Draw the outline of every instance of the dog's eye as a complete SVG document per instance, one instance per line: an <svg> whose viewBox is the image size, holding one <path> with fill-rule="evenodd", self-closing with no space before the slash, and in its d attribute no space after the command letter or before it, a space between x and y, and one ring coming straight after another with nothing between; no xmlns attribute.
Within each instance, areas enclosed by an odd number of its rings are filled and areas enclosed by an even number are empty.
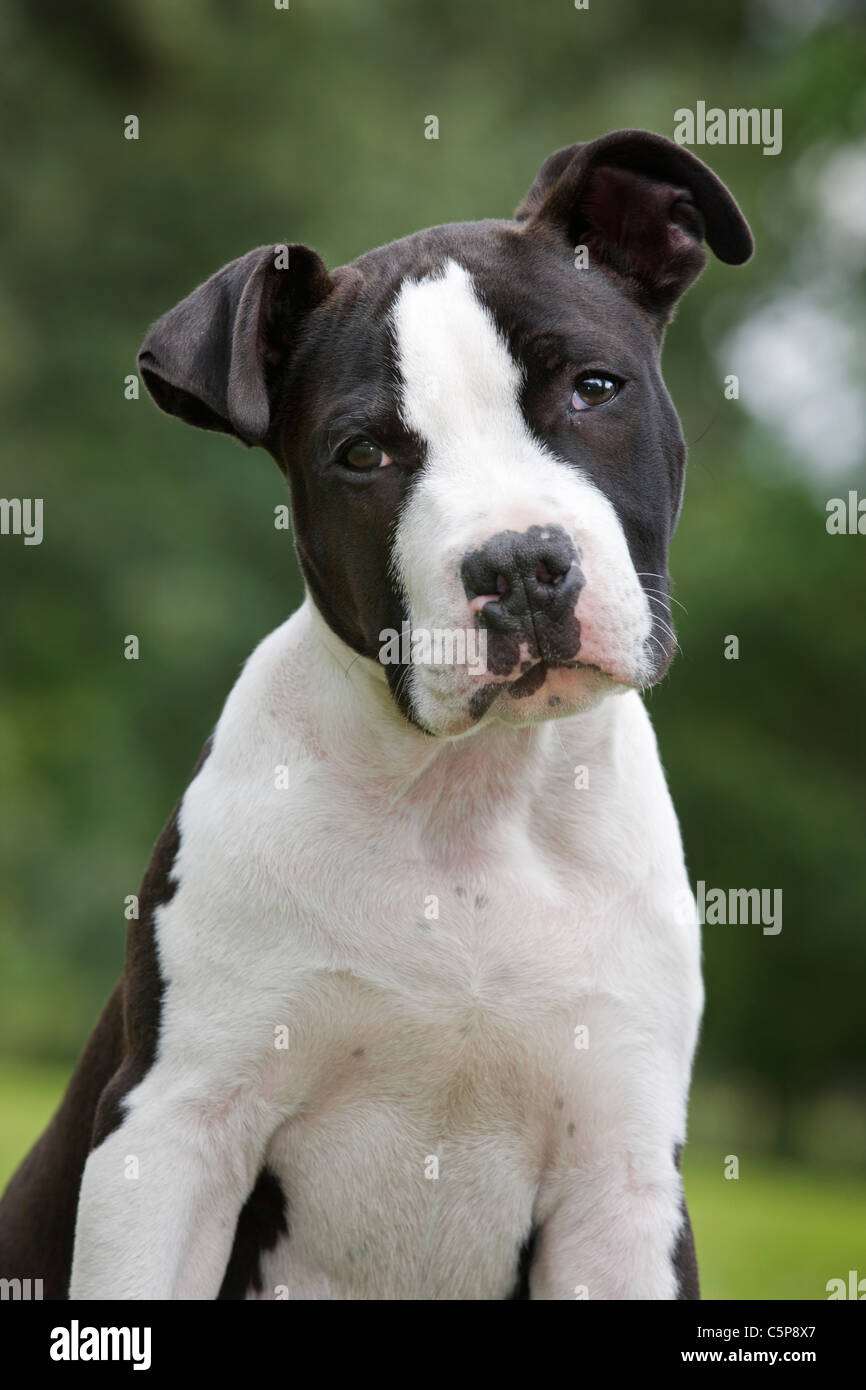
<svg viewBox="0 0 866 1390"><path fill-rule="evenodd" d="M350 467L359 471L367 471L390 464L392 460L379 446L367 439L362 439L354 442L345 451L343 456L344 460Z"/></svg>
<svg viewBox="0 0 866 1390"><path fill-rule="evenodd" d="M615 397L621 384L619 380L600 372L590 372L583 375L577 379L571 402L573 409L580 411L609 402Z"/></svg>

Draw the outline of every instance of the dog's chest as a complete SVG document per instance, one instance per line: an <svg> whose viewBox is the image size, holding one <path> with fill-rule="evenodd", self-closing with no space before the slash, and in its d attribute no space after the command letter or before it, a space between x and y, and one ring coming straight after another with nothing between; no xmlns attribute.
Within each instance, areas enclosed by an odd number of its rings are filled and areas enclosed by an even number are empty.
<svg viewBox="0 0 866 1390"><path fill-rule="evenodd" d="M265 1259L263 1293L286 1289L291 1297L507 1297L544 1174L573 1143L580 1122L578 1084L585 1079L586 1057L574 1044L605 969L596 946L599 923L576 907L573 868L565 886L564 864L517 820L508 826L502 843L464 843L449 853L421 854L414 827L398 820L370 837L347 823L358 811L331 808L331 839L322 834L309 802L293 833L293 871L305 888L283 967L271 960L271 985L282 973L283 987L273 1014L274 1045L265 1081L270 1100L287 1116L272 1137L265 1160L287 1195L290 1232Z"/></svg>
<svg viewBox="0 0 866 1390"><path fill-rule="evenodd" d="M511 868L491 863L472 872L426 876L413 890L379 881L378 904L344 901L342 922L358 926L363 915L367 932L331 930L333 959L310 973L289 1010L272 1074L286 1101L298 1094L298 1108L273 1137L267 1159L287 1192L292 1236L269 1258L269 1283L301 1296L453 1296L462 1278L473 1281L462 1293L468 1297L504 1297L514 1277L520 1239L529 1228L539 1182L557 1147L557 1136L576 1124L569 1075L575 1065L574 1031L580 1012L577 1000L591 991L592 962L573 941L581 932L548 893L534 893Z"/></svg>

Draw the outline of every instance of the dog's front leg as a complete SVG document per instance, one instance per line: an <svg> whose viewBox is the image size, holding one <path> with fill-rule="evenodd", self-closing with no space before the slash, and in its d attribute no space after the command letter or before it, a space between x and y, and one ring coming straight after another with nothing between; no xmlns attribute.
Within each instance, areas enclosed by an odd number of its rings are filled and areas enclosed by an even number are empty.
<svg viewBox="0 0 866 1390"><path fill-rule="evenodd" d="M238 1214L254 1182L267 1139L263 1117L244 1098L205 1104L200 1092L186 1088L159 1093L156 1086L146 1081L130 1095L128 1112L122 1123L91 1152L85 1167L79 1199L70 1297L88 1299L212 1299L217 1296L232 1246Z"/></svg>
<svg viewBox="0 0 866 1390"><path fill-rule="evenodd" d="M673 1148L668 1152L643 1150L629 1154L617 1154L567 1175L559 1182L559 1194L540 1231L530 1276L530 1295L532 1299L665 1300L699 1297L691 1233Z"/></svg>

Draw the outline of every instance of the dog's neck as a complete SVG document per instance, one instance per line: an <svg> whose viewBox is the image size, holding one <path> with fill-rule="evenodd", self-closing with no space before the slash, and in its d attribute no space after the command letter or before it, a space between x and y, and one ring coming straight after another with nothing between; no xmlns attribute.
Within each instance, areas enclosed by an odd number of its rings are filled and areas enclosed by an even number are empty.
<svg viewBox="0 0 866 1390"><path fill-rule="evenodd" d="M342 766L348 783L372 785L396 804L403 797L408 805L427 806L439 818L506 815L543 791L544 779L572 780L577 763L597 768L612 761L621 698L610 695L585 713L520 728L493 720L455 738L433 738L408 722L397 708L380 664L353 651L331 630L309 596L295 618L304 677L305 724L330 763Z"/></svg>

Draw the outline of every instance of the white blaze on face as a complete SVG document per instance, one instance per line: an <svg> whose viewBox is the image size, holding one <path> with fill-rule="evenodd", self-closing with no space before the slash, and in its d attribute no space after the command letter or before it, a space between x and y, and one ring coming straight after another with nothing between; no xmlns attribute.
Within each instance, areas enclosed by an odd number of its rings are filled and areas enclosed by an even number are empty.
<svg viewBox="0 0 866 1390"><path fill-rule="evenodd" d="M504 530L523 532L532 526L562 526L577 545L585 580L575 610L581 625L580 662L599 667L621 684L641 685L651 674L646 648L651 622L647 601L633 568L622 529L612 504L575 466L559 458L531 433L520 408L521 373L492 317L476 295L470 273L451 260L438 277L404 282L391 313L402 385L403 422L427 443L427 461L399 521L395 539L395 567L413 629L474 627L474 616L459 575L462 559ZM468 696L491 678L457 667L412 667L410 690L417 712L433 731L449 732L464 727ZM586 704L586 672L553 672L538 696L508 703L507 694L497 701L496 713L519 722L539 716L549 682L556 680L558 715Z"/></svg>

